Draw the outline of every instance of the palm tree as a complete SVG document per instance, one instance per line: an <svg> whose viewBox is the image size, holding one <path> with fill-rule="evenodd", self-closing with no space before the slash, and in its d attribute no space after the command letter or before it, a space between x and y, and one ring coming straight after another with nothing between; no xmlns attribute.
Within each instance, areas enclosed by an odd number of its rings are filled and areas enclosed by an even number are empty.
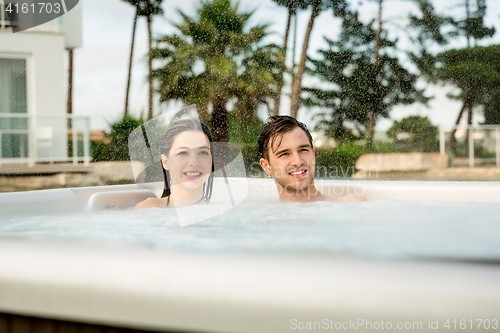
<svg viewBox="0 0 500 333"><path fill-rule="evenodd" d="M131 79L132 64L133 56L134 44L137 19L139 15L139 5L138 7L139 0L122 0L124 1L136 7L136 8L133 25L132 36L130 55L128 72L128 76L126 90L125 104L124 113L124 117L126 117L128 113L128 109L129 95Z"/></svg>
<svg viewBox="0 0 500 333"><path fill-rule="evenodd" d="M307 51L309 42L315 19L323 11L332 8L335 15L344 16L347 5L345 0L309 0L308 3L312 9L311 16L307 26L303 44L301 57L295 74L293 78L291 96L291 106L290 115L293 117L297 117L297 113L300 106L300 98L302 79L306 67Z"/></svg>
<svg viewBox="0 0 500 333"><path fill-rule="evenodd" d="M211 2L202 2L196 17L192 18L180 12L184 22L175 25L179 32L175 35L165 36L157 41L157 47L153 50L152 58L162 62L162 66L153 72L152 78L158 81L158 89L162 102L177 98L188 104L196 103L199 107L199 119L205 123L208 119L208 110L212 109L212 117L211 121L214 141L227 142L227 106L229 101L235 101L238 106L245 106L245 110L240 113L254 112L257 105L267 97L273 97L276 84L280 82L278 76L282 64L281 49L274 45L262 45L262 39L267 36L267 26L257 26L247 29L246 25L252 13L239 14L237 5L233 6L229 0L215 0Z"/></svg>
<svg viewBox="0 0 500 333"><path fill-rule="evenodd" d="M162 0L122 0L136 7L136 12L134 18L129 65L127 84L126 92L124 116L126 116L128 112L128 106L131 76L133 52L137 19L141 16L146 16L148 28L148 42L149 46L148 55L148 77L151 77L152 71L151 55L152 51L152 30L151 32L152 19L154 15L158 15L163 13L161 6ZM152 82L149 78L148 114L148 119L152 118L153 90Z"/></svg>
<svg viewBox="0 0 500 333"><path fill-rule="evenodd" d="M281 5L287 7L288 11L288 15L287 20L283 45L283 58L286 63L286 55L290 29L291 21L292 16L296 16L296 11L299 9L303 9L307 8L308 4L308 0L272 0ZM278 84L277 88L273 113L274 115L278 115L280 106L281 93L282 89L282 84ZM284 71L281 71L280 76L283 81L283 77ZM295 28L296 30L296 23Z"/></svg>
<svg viewBox="0 0 500 333"><path fill-rule="evenodd" d="M158 15L163 13L161 6L162 0L141 0L139 5L141 16L145 16L147 20L148 32L148 84L149 88L148 101L148 118L146 119L151 119L153 115L153 85L151 77L152 73L152 56L151 58L152 50L152 24L153 16Z"/></svg>
<svg viewBox="0 0 500 333"><path fill-rule="evenodd" d="M263 104L267 106L268 110L272 109L269 105L269 99L273 96L279 96L278 92L283 83L283 73L285 69L283 51L278 45L267 45L263 47L258 47L245 53L245 57L242 62L243 71L239 78L235 93L237 98L236 109L239 120L244 124L250 122L255 115L259 105ZM272 112L276 112L276 103Z"/></svg>

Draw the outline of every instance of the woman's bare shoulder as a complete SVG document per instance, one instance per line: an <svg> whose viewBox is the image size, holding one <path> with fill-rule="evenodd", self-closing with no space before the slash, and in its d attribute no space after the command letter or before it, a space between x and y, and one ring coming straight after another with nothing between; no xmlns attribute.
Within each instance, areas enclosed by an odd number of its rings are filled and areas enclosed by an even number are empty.
<svg viewBox="0 0 500 333"><path fill-rule="evenodd" d="M166 203L164 199L162 198L147 198L147 199L139 203L134 206L134 209L151 208L164 208L166 205Z"/></svg>

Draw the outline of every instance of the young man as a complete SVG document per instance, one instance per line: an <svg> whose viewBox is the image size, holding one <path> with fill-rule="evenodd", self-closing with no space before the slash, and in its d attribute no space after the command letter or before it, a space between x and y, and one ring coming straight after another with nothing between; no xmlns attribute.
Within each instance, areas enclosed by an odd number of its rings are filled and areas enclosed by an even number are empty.
<svg viewBox="0 0 500 333"><path fill-rule="evenodd" d="M315 187L314 182L315 160L315 151L313 147L312 138L305 124L298 121L294 118L289 116L270 116L266 122L259 136L258 141L259 150L261 155L260 164L264 171L269 175L273 177L279 192L280 201L308 202L319 201L349 202L366 201L364 197L355 195L333 198L322 194Z"/></svg>

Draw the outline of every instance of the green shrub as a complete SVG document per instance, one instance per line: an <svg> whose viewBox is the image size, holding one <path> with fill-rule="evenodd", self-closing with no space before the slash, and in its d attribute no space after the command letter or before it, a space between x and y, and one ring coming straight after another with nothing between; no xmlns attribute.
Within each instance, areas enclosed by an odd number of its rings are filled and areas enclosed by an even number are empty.
<svg viewBox="0 0 500 333"><path fill-rule="evenodd" d="M262 128L263 123L260 119L256 118L251 121L244 124L236 119L234 113L229 113L229 136L230 142L241 144L241 151L244 161L247 176L252 177L261 177L265 175L259 163L261 157L258 149L257 140L259 134ZM338 146L334 149L326 149L320 148L316 150L316 177L350 177L355 171L354 164L361 155L371 152L362 145L348 144ZM105 134L111 139L111 143L97 142L92 142L92 153L93 161L125 161L129 160L128 143L128 137L132 131L144 123L142 117L138 119L129 116L112 124L110 133Z"/></svg>
<svg viewBox="0 0 500 333"><path fill-rule="evenodd" d="M373 152L376 153L406 153L411 152L407 145L405 144L397 143L389 141L382 141L380 142L375 142L374 145Z"/></svg>
<svg viewBox="0 0 500 333"><path fill-rule="evenodd" d="M245 168L248 177L260 177L264 176L264 172L260 166L259 162L261 158L257 143L251 144L246 144L242 146L241 152L244 160Z"/></svg>
<svg viewBox="0 0 500 333"><path fill-rule="evenodd" d="M438 152L439 150L438 130L437 126L432 125L427 117L415 116L410 116L399 121L395 120L392 126L387 132L388 137L394 140L391 148L396 152ZM407 138L402 138L398 139L398 135L405 135L410 136Z"/></svg>
<svg viewBox="0 0 500 333"><path fill-rule="evenodd" d="M317 149L316 158L316 177L336 178L338 177L342 178L349 177L355 172L355 162L361 155L371 153L365 146L352 144L343 144L345 145L340 145L333 149L323 149L321 148Z"/></svg>
<svg viewBox="0 0 500 333"><path fill-rule="evenodd" d="M229 142L237 143L252 144L256 143L261 130L262 130L264 123L262 120L255 116L243 121L238 118L235 112L228 112L228 138Z"/></svg>
<svg viewBox="0 0 500 333"><path fill-rule="evenodd" d="M356 145L342 145L332 149L324 149L320 148L316 150L316 169L315 176L325 178L343 178L350 177L355 171L355 162L360 156L369 152L364 146ZM252 177L263 177L265 175L259 163L260 155L257 144L244 144L241 150L245 165L247 176Z"/></svg>
<svg viewBox="0 0 500 333"><path fill-rule="evenodd" d="M91 142L91 150L92 160L93 162L108 161L107 155L109 144L106 143L101 141L97 141L95 142Z"/></svg>
<svg viewBox="0 0 500 333"><path fill-rule="evenodd" d="M467 139L461 142L454 142L449 152L452 158L469 158L469 144ZM485 159L490 158L495 158L496 154L495 151L490 151L481 145L474 143L474 158L483 158Z"/></svg>
<svg viewBox="0 0 500 333"><path fill-rule="evenodd" d="M129 161L130 159L128 145L128 138L132 131L144 123L142 116L139 118L135 118L131 116L127 116L110 125L111 129L110 134L106 133L107 137L111 138L111 143L107 144L102 142L98 142L92 143L92 157L94 162L103 161Z"/></svg>

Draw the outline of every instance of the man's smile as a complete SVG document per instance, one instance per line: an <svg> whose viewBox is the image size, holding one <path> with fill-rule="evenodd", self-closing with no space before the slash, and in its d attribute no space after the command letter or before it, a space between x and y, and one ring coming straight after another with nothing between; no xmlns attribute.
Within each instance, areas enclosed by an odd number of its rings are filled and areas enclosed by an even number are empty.
<svg viewBox="0 0 500 333"><path fill-rule="evenodd" d="M294 170L288 174L295 178L301 178L305 177L307 170L308 169L300 168L302 169Z"/></svg>

